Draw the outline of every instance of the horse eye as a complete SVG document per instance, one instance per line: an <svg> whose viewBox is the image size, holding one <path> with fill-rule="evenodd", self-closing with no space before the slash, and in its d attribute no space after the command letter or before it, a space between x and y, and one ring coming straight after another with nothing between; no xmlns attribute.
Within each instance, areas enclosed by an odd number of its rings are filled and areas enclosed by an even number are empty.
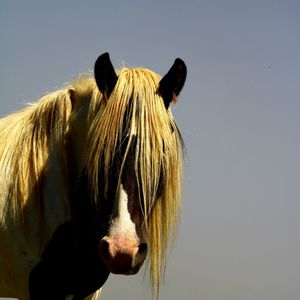
<svg viewBox="0 0 300 300"><path fill-rule="evenodd" d="M158 186L156 194L156 197L159 198L163 190L164 182L164 177L161 173Z"/></svg>
<svg viewBox="0 0 300 300"><path fill-rule="evenodd" d="M173 134L175 130L173 124L170 124L171 132Z"/></svg>

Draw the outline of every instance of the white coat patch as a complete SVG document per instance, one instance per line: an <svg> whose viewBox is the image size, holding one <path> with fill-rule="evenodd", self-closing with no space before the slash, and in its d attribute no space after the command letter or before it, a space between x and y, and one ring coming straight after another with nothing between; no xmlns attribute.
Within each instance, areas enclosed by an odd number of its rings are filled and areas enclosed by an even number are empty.
<svg viewBox="0 0 300 300"><path fill-rule="evenodd" d="M139 242L139 239L136 232L136 227L131 218L130 214L128 210L128 196L121 183L117 199L116 200L117 202L114 210L112 222L109 235L115 240L124 239L128 239L135 240L138 246Z"/></svg>

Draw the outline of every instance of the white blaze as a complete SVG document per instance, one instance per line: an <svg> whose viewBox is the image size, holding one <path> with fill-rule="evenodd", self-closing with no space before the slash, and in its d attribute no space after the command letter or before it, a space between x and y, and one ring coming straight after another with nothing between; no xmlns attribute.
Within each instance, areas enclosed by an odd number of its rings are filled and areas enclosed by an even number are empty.
<svg viewBox="0 0 300 300"><path fill-rule="evenodd" d="M131 218L130 214L128 210L128 196L121 183L120 187L117 199L116 198L117 203L116 203L114 211L113 218L110 230L110 237L116 240L124 240L128 239L135 240L138 245L139 239L136 232L136 227Z"/></svg>

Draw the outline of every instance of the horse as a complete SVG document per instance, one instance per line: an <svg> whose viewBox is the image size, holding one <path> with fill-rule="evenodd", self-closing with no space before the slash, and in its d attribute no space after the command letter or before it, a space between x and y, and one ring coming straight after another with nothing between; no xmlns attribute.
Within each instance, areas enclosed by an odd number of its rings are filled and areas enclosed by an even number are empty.
<svg viewBox="0 0 300 300"><path fill-rule="evenodd" d="M145 68L122 68L116 72L107 52L97 58L94 67L94 74L80 75L70 84L57 91L50 93L19 111L0 119L0 296L28 300L99 299L101 289L110 273L128 275L136 274L148 256L151 285L158 294L161 278L164 274L168 245L175 238L181 206L181 189L184 142L172 115L170 104L176 100L185 82L187 71L185 63L178 57L164 78Z"/></svg>

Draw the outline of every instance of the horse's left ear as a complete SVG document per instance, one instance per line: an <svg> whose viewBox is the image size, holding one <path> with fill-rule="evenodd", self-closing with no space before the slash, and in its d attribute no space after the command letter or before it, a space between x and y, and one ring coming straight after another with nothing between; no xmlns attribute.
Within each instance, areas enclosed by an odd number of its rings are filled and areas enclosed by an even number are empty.
<svg viewBox="0 0 300 300"><path fill-rule="evenodd" d="M115 86L118 79L108 53L107 52L99 56L95 63L94 72L96 82L99 89L101 93L105 95L107 99L108 99Z"/></svg>
<svg viewBox="0 0 300 300"><path fill-rule="evenodd" d="M177 58L172 66L166 75L161 79L158 90L159 94L163 97L166 109L168 109L169 106L171 102L176 100L176 98L179 94L183 87L185 82L187 73L187 69L185 64L184 61L179 58Z"/></svg>

